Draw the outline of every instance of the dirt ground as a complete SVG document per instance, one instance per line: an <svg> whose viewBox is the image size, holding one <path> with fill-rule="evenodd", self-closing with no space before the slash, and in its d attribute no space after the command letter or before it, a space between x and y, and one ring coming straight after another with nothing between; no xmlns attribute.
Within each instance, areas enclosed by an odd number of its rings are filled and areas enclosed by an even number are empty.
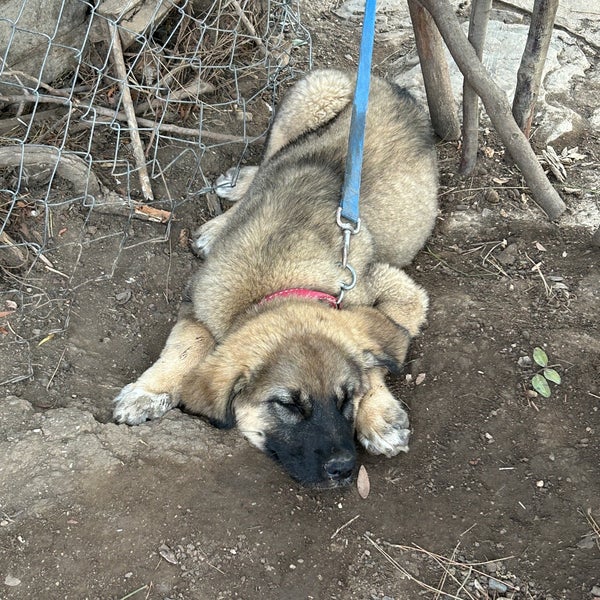
<svg viewBox="0 0 600 600"><path fill-rule="evenodd" d="M419 598L578 600L600 597L600 388L600 251L592 248L590 228L550 224L534 206L516 169L505 159L493 133L487 136L475 175L466 181L457 175L457 144L440 144L441 212L434 235L409 271L430 293L431 308L427 327L413 345L404 373L392 386L410 409L413 431L410 453L391 459L359 455L370 479L371 493L363 500L355 487L322 492L300 487L234 431L217 431L199 419L172 410L164 419L131 428L110 423L112 398L157 358L175 317L182 290L197 261L186 244L188 231L209 214L202 199L180 205L172 229L152 223L125 224L118 219L70 208L57 214L65 236L51 259L58 268L78 262L78 270L68 290L61 276L40 268L20 288L7 278L0 294L2 306L22 306L25 298L33 298L12 322L0 351L4 370L31 366L32 378L5 386L0 407L0 599L362 599L412 600ZM355 55L356 27L325 10L305 12L313 37L315 65L347 64L345 46ZM600 134L589 130L578 138L560 142L567 147L578 146L587 159L568 167L568 205L599 192ZM532 392L531 379L538 369L531 360L534 347L543 347L562 380L547 399ZM583 115L600 102L600 90L581 84L578 109ZM230 166L231 158L216 156L214 174ZM379 47L376 57L381 72L390 48ZM47 337L67 322L66 332Z"/></svg>

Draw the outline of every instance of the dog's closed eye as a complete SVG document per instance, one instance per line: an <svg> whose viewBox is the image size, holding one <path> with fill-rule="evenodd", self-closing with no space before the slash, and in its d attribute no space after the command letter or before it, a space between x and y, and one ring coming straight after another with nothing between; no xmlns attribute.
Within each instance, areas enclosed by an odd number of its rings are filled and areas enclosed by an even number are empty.
<svg viewBox="0 0 600 600"><path fill-rule="evenodd" d="M287 417L292 416L301 419L308 419L312 412L309 402L304 398L300 392L287 392L271 396L268 400L282 416Z"/></svg>

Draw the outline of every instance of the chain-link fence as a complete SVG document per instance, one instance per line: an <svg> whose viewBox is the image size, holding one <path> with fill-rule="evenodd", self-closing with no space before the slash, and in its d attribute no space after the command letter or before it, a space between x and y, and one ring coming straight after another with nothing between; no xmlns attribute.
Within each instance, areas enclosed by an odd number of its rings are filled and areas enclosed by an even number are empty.
<svg viewBox="0 0 600 600"><path fill-rule="evenodd" d="M174 215L183 203L211 201L211 183L217 169L243 161L265 134L280 86L310 66L310 37L300 20L295 0L105 0L98 2L79 0L3 0L0 15L0 261L2 284L0 299L0 340L10 360L1 360L0 383L14 382L32 375L28 346L66 329L69 311L62 311L49 328L42 330L19 329L22 315L48 309L56 301L68 302L68 296L85 283L111 277L128 243L127 224L136 219L164 222L155 235L166 240ZM111 261L96 272L81 274L80 265L94 244L106 244L110 239L114 250ZM113 225L89 236L91 215L108 214ZM44 277L52 275L59 284L50 287ZM64 218L77 213L78 220Z"/></svg>

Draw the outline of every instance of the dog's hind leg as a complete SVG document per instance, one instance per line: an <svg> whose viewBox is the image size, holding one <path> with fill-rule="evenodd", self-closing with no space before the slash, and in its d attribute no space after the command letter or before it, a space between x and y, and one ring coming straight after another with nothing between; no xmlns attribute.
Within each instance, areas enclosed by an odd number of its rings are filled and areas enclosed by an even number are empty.
<svg viewBox="0 0 600 600"><path fill-rule="evenodd" d="M414 282L410 276L400 269L384 263L377 263L372 268L365 281L369 291L370 300L375 307L393 321L407 330L411 337L417 336L421 327L425 323L428 306L428 296L424 289Z"/></svg>
<svg viewBox="0 0 600 600"><path fill-rule="evenodd" d="M330 121L352 102L355 82L346 72L330 69L313 71L294 85L285 95L279 107L274 121L270 131L263 161L269 160L279 150L305 133L316 130Z"/></svg>
<svg viewBox="0 0 600 600"><path fill-rule="evenodd" d="M239 169L232 167L225 174L218 176L214 187L217 195L231 202L241 201L252 182L258 170L257 166L247 166ZM192 249L197 256L204 258L209 254L215 240L238 205L234 204L230 209L198 227L192 234Z"/></svg>
<svg viewBox="0 0 600 600"><path fill-rule="evenodd" d="M169 410L179 404L182 381L190 371L197 367L214 348L214 340L211 334L200 322L193 318L191 302L183 302L177 322L170 334L159 359L134 382L124 387L115 399L113 417L116 422L135 425L150 419L159 418Z"/></svg>
<svg viewBox="0 0 600 600"><path fill-rule="evenodd" d="M228 169L226 173L219 176L214 184L215 192L218 196L231 202L236 202L242 199L249 188L257 172L259 167L255 166L246 166L239 169L235 167Z"/></svg>

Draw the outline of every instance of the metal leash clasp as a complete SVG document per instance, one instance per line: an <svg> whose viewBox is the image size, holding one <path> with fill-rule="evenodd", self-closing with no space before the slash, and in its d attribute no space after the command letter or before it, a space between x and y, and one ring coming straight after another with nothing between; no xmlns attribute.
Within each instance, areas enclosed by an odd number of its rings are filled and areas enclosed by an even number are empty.
<svg viewBox="0 0 600 600"><path fill-rule="evenodd" d="M336 215L336 221L338 225L342 230L343 236L342 261L340 265L350 273L350 280L348 284L344 282L340 283L340 292L337 299L337 305L340 306L347 291L351 290L356 286L357 278L355 269L348 263L351 236L359 233L361 226L360 217L355 224L343 219L342 214L342 207L338 207Z"/></svg>

